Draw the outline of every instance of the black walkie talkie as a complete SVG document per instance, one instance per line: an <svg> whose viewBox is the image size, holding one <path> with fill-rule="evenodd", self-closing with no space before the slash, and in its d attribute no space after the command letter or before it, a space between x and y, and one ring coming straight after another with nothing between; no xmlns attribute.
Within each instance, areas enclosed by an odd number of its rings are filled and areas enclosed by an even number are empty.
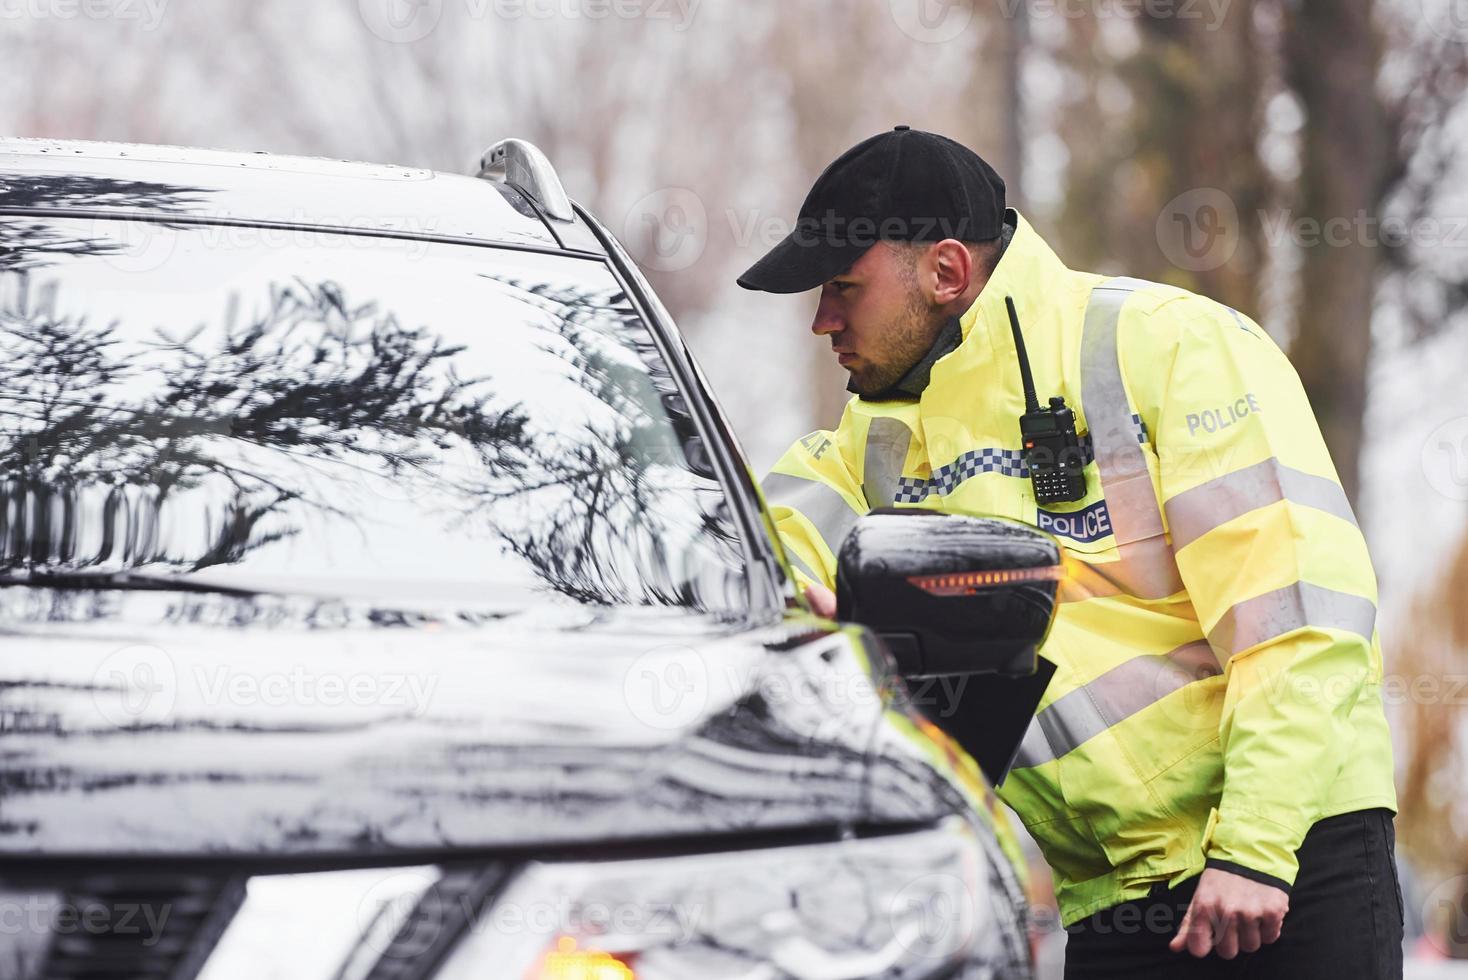
<svg viewBox="0 0 1468 980"><path fill-rule="evenodd" d="M1074 414L1061 396L1049 398L1049 408L1042 409L1039 405L1018 318L1012 298L1007 296L1005 300L1017 352L1027 409L1019 421L1026 462L1037 503L1050 503L1082 500L1086 496L1085 459L1076 430Z"/></svg>

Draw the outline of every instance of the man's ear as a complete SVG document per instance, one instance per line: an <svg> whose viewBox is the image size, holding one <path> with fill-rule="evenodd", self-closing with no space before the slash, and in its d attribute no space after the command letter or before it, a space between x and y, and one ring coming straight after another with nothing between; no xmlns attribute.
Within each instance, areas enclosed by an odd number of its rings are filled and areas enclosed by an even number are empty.
<svg viewBox="0 0 1468 980"><path fill-rule="evenodd" d="M973 268L973 259L967 247L956 239L945 239L932 246L928 256L931 263L933 290L932 301L938 305L945 305L961 297L969 287Z"/></svg>

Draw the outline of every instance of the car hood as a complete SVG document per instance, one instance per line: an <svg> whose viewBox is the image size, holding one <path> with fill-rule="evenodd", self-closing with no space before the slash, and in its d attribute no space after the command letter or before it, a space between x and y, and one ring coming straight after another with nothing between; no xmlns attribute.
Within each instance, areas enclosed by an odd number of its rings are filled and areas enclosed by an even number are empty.
<svg viewBox="0 0 1468 980"><path fill-rule="evenodd" d="M7 733L0 754L0 854L362 854L419 849L526 847L853 824L872 816L864 792L872 740L884 708L865 659L846 636L805 623L732 627L672 611L614 614L545 608L513 614L402 613L301 600L165 593L71 593L8 588L0 612L0 718Z"/></svg>

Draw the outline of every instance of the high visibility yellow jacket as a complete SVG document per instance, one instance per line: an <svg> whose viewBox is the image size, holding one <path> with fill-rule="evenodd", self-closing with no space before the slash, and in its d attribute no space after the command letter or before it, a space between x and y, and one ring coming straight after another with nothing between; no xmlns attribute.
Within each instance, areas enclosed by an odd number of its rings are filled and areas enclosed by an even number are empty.
<svg viewBox="0 0 1468 980"><path fill-rule="evenodd" d="M1369 555L1297 375L1267 333L1238 312L1178 288L1071 271L1018 214L1010 213L1017 230L989 282L961 320L960 346L935 362L919 399L848 402L837 430L815 432L794 443L762 485L798 577L832 586L839 543L861 513L890 504L1015 519L1055 534L1068 557L1058 616L1041 653L1058 665L1000 795L1020 816L1053 868L1064 923L1144 894L1158 881L1175 884L1211 865L1288 888L1297 873L1295 852L1314 821L1351 810L1395 806L1390 739L1381 700L1382 659L1375 627L1376 585ZM1036 506L1017 429L1025 405L1004 300L1015 300L1041 400L1058 393L1075 411L1088 452L1087 496L1071 504Z"/></svg>

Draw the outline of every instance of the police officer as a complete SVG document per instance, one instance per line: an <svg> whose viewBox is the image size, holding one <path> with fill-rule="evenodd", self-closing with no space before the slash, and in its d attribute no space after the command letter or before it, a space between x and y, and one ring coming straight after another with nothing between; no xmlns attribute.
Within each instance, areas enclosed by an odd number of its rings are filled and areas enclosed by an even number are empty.
<svg viewBox="0 0 1468 980"><path fill-rule="evenodd" d="M845 532L868 509L895 505L1012 518L1054 533L1069 555L1057 618L1042 653L1058 666L1000 794L1021 818L1051 864L1067 938L1066 977L1400 977L1402 914L1393 858L1394 769L1382 703L1375 579L1365 544L1298 379L1283 353L1249 316L1175 287L1071 271L1005 199L1003 180L975 153L948 138L899 126L845 152L814 183L792 233L739 278L743 287L785 294L820 289L811 331L830 342L853 393L836 428L797 439L763 483L777 526L812 605L832 615L835 557ZM1027 411L1007 305L1013 304L1041 398L1059 397L1074 414L1085 480L1067 500L1036 493L1017 421Z"/></svg>

